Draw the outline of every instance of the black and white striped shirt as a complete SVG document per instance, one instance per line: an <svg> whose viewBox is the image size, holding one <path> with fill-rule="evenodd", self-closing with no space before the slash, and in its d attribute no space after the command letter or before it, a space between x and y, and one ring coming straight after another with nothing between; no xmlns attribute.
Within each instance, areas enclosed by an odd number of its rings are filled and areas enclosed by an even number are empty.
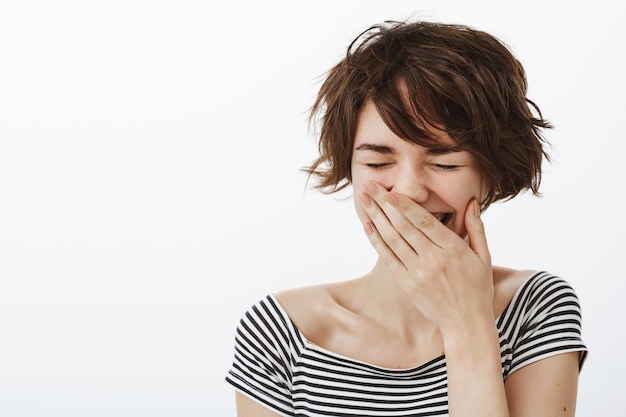
<svg viewBox="0 0 626 417"><path fill-rule="evenodd" d="M448 416L446 360L444 355L414 368L398 370L379 367L333 353L308 341L292 322L272 294L249 309L237 328L234 362L226 378L235 388L281 416ZM570 285L562 279L544 271L533 275L519 288L506 308L496 321L500 336L502 370L504 379L522 367L539 360L556 354L574 351L580 352L580 366L584 361L587 351L581 339L581 317L578 299Z"/></svg>

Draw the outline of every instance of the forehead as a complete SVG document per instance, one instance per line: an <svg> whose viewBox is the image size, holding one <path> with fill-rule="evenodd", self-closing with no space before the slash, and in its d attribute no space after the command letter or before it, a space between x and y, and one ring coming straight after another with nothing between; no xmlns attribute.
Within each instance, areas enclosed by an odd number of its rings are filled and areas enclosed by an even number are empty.
<svg viewBox="0 0 626 417"><path fill-rule="evenodd" d="M365 144L380 144L400 146L419 146L426 147L434 153L446 153L456 149L458 145L449 135L445 130L440 127L428 125L429 143L427 147L418 143L400 137L385 123L378 110L372 101L367 101L360 111L356 123L354 143L353 149L355 150Z"/></svg>

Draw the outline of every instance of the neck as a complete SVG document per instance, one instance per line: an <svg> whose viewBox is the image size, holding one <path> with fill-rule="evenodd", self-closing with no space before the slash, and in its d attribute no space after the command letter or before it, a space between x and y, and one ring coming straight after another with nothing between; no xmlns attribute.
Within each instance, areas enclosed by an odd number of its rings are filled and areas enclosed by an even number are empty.
<svg viewBox="0 0 626 417"><path fill-rule="evenodd" d="M397 279L379 258L372 270L361 279L362 289L359 299L362 300L361 307L361 314L369 316L373 319L380 322L392 332L402 334L406 337L419 333L423 337L424 332L435 332L437 327L422 314L399 284Z"/></svg>

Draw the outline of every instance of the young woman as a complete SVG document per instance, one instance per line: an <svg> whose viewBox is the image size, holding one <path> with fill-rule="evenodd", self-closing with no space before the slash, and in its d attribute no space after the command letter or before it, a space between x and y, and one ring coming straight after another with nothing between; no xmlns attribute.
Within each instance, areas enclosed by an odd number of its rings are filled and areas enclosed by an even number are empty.
<svg viewBox="0 0 626 417"><path fill-rule="evenodd" d="M319 179L319 189L330 193L351 185L357 214L379 258L371 271L363 277L333 284L296 289L266 296L244 315L236 332L235 360L226 380L236 388L238 416L503 416L520 417L575 416L578 373L587 353L580 334L580 310L576 295L566 281L549 273L492 266L480 213L495 201L510 199L526 189L538 194L542 161L546 156L541 130L550 127L527 96L524 68L501 42L488 34L468 27L425 22L407 23L386 22L361 34L348 49L347 56L329 72L311 112L320 125L320 157L307 171Z"/></svg>

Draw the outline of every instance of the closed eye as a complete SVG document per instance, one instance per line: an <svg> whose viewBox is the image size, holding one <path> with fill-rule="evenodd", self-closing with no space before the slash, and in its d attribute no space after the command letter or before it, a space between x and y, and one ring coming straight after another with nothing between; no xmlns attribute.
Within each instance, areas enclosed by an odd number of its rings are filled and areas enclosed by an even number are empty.
<svg viewBox="0 0 626 417"><path fill-rule="evenodd" d="M451 171L456 169L459 168L459 165L454 165L438 164L434 164L435 167L441 170L446 171Z"/></svg>
<svg viewBox="0 0 626 417"><path fill-rule="evenodd" d="M367 163L366 166L373 169L380 169L391 164L387 163Z"/></svg>

